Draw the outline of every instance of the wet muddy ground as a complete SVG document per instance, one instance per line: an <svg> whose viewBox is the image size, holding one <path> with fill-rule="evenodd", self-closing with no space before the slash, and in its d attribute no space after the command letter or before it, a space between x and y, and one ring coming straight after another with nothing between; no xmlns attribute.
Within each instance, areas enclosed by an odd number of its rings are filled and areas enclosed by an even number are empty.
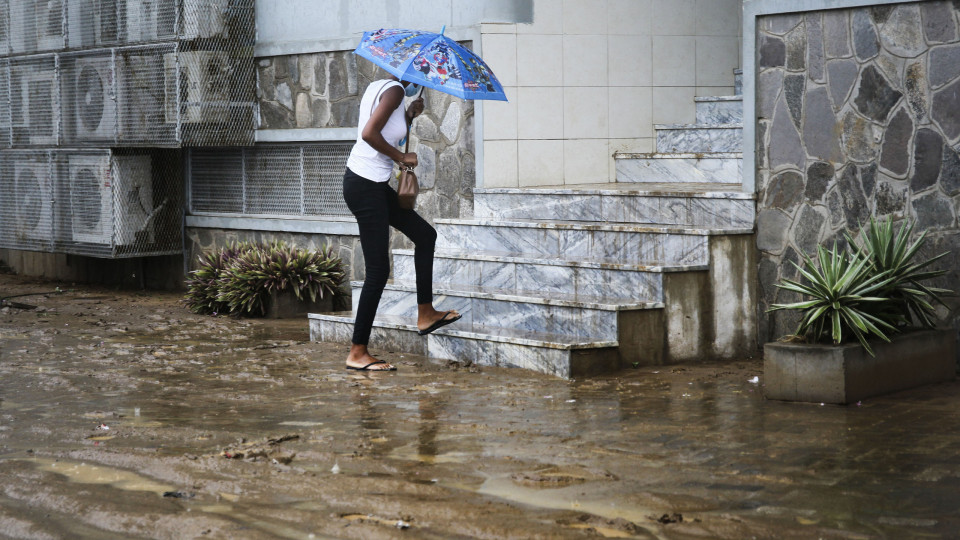
<svg viewBox="0 0 960 540"><path fill-rule="evenodd" d="M362 374L343 370L345 345L309 342L306 320L276 321L195 316L178 304L178 294L121 291L0 275L0 296L65 289L68 293L12 299L37 306L35 310L0 308L0 537L21 538L757 538L955 538L960 528L960 382L936 385L846 407L789 404L765 401L752 377L763 376L759 359L720 364L649 367L583 380L565 381L520 371L469 367L389 352L381 356L400 367L397 373Z"/></svg>

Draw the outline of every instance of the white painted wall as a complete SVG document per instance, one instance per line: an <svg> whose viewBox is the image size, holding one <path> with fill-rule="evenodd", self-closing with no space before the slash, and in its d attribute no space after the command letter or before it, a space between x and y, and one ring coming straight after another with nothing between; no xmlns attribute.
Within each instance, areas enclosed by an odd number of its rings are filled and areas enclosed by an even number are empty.
<svg viewBox="0 0 960 540"><path fill-rule="evenodd" d="M457 40L471 40L504 85L510 102L481 102L476 109L482 121L477 123L477 183L482 186L526 186L615 181L614 152L649 152L654 150L654 123L692 123L694 119L694 96L733 94L733 69L740 66L741 0L257 0L257 57L354 49L363 31L386 27L438 28L447 24L447 34Z"/></svg>
<svg viewBox="0 0 960 540"><path fill-rule="evenodd" d="M483 186L502 187L610 182L615 180L613 152L654 152L654 123L694 123L694 96L733 95L733 69L739 67L741 0L535 0L533 23L482 25L482 53L506 88L510 103L490 102L483 103Z"/></svg>

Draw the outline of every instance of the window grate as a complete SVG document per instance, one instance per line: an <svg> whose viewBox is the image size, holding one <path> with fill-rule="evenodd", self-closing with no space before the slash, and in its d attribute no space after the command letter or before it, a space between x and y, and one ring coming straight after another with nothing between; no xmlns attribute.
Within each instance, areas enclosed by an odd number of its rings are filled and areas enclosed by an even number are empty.
<svg viewBox="0 0 960 540"><path fill-rule="evenodd" d="M191 149L189 158L190 184L190 213L211 213L280 216L341 216L350 214L342 195L342 178L353 142L331 142L306 145L260 145L239 149L222 149L200 148Z"/></svg>

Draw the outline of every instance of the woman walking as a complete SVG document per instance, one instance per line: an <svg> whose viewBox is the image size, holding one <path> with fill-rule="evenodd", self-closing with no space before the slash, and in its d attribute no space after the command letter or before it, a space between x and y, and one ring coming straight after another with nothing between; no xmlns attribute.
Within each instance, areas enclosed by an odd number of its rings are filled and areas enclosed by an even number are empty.
<svg viewBox="0 0 960 540"><path fill-rule="evenodd" d="M462 317L455 311L437 311L433 305L432 280L434 248L437 235L433 227L414 211L400 208L397 193L388 183L395 163L414 168L418 162L416 153L403 153L395 146L408 132L408 125L424 110L423 97L415 99L406 110L402 106L405 97L417 94L418 86L391 77L370 83L361 99L358 123L358 138L348 158L343 187L344 199L357 221L365 264L365 278L357 309L351 350L345 362L348 369L374 371L393 371L395 367L370 355L367 347L376 311L389 275L389 227L393 227L409 238L415 245L414 257L418 308L417 328L422 336Z"/></svg>

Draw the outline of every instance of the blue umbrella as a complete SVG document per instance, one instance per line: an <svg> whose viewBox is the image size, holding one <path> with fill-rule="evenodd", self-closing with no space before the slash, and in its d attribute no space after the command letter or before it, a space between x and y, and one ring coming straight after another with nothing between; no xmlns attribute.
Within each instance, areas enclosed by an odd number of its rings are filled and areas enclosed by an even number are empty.
<svg viewBox="0 0 960 540"><path fill-rule="evenodd" d="M412 30L394 29L381 29L374 32L366 32L354 52L381 67L401 80L441 91L463 99L482 99L507 101L502 85L489 67L479 56L443 35L443 29L439 34Z"/></svg>

